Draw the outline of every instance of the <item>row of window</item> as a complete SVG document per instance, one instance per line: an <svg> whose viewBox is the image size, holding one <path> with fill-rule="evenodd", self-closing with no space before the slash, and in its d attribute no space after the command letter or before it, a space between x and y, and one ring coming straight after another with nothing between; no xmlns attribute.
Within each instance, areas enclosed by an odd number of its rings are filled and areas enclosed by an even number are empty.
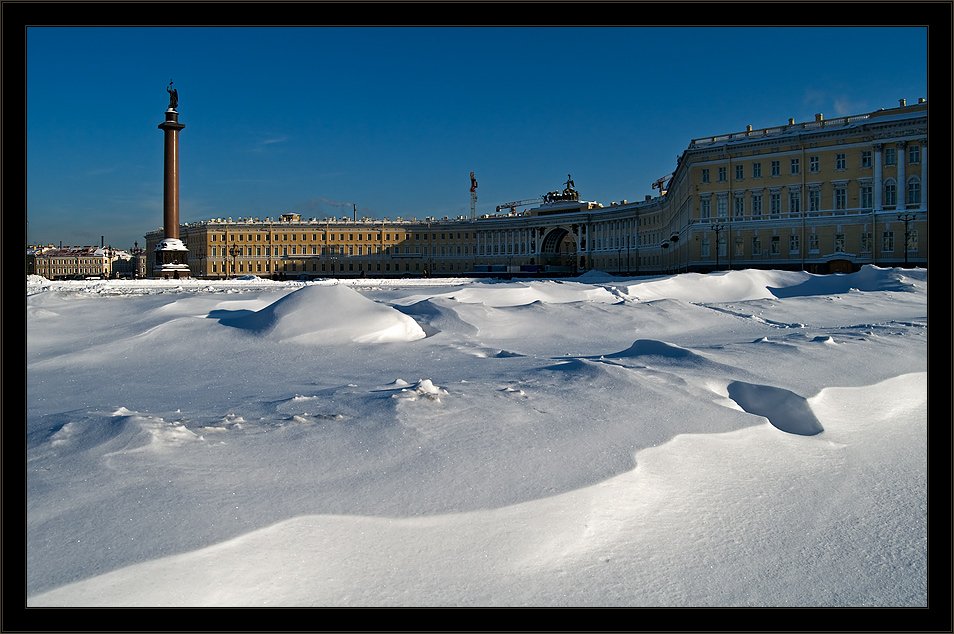
<svg viewBox="0 0 954 634"><path fill-rule="evenodd" d="M240 234L228 234L228 242L243 241L251 242L256 241L261 243L263 234L266 241L271 241L272 235L259 233ZM381 240L382 233L375 234L347 233L347 241L363 240L370 241ZM413 239L418 241L437 240L437 234L421 233L415 233ZM325 232L311 233L311 242L325 241ZM225 242L225 234L209 233L211 242L221 241ZM394 233L394 240L399 241L410 239L411 234L402 234ZM470 233L456 232L456 239L470 240ZM441 240L454 239L455 233L439 233ZM384 233L384 241L392 241L392 233ZM280 242L288 242L289 234L281 234ZM338 241L345 241L345 233L337 233ZM290 234L292 242L298 241L299 234ZM303 233L299 236L303 242L308 240L307 233ZM328 233L328 240L335 240L335 233ZM279 234L274 234L274 240L279 241Z"/></svg>
<svg viewBox="0 0 954 634"><path fill-rule="evenodd" d="M895 246L894 231L887 230L882 233L882 252L894 252ZM832 249L834 253L845 253L846 238L844 233L837 233L832 236ZM789 255L800 255L800 234L792 233L789 237ZM768 254L773 255L781 255L781 236L770 236ZM820 252L820 242L818 234L813 233L808 236L808 253L816 254ZM861 237L861 253L871 253L872 243L872 232L862 232ZM908 241L907 248L909 252L918 252L918 230L911 230L908 235ZM762 239L758 236L751 236L751 254L755 256L762 255ZM711 257L711 244L707 235L701 240L700 253L701 257ZM734 256L744 256L744 239L740 236L735 241ZM727 241L725 235L720 235L718 241L719 256L725 256L727 252Z"/></svg>
<svg viewBox="0 0 954 634"><path fill-rule="evenodd" d="M907 149L907 164L919 164L921 160L921 145L909 145ZM897 153L895 148L885 148L883 155L884 165L888 166L897 164ZM872 168L872 150L863 150L860 154L860 164L862 168ZM838 171L847 169L847 153L836 153L834 167ZM789 163L789 174L796 175L801 174L801 163L800 158L790 158ZM820 169L820 156L809 156L808 161L809 173L818 173ZM780 176L782 169L782 161L773 159L770 163L770 176ZM751 167L751 178L762 178L762 162L752 162ZM740 164L735 166L735 180L744 180L744 165ZM718 167L718 182L727 182L727 167ZM701 168L701 179L703 183L710 183L710 168Z"/></svg>
<svg viewBox="0 0 954 634"><path fill-rule="evenodd" d="M847 183L833 185L831 210L848 210L848 200ZM908 180L905 192L905 205L921 205L921 186L919 178L913 177ZM882 206L889 207L897 206L897 186L894 180L890 179L883 184ZM820 188L811 187L807 193L808 213L822 211L822 193ZM859 189L859 208L868 209L873 207L873 186L864 182ZM788 191L788 211L791 216L801 214L802 204L802 192L798 190ZM750 196L750 216L756 220L763 215L763 193L753 191ZM768 197L768 213L775 218L782 212L782 192L769 192ZM742 219L746 214L744 192L736 192L733 197L733 217ZM716 197L717 218L728 218L728 194ZM711 198L703 196L700 200L699 218L705 220L711 217Z"/></svg>
<svg viewBox="0 0 954 634"><path fill-rule="evenodd" d="M364 263L358 262L338 263L312 262L310 268L307 263L302 263L300 270L297 262L277 264L273 267L267 262L247 263L239 262L236 269L227 263L220 265L214 262L210 266L211 274L260 273L268 274L282 272L304 273L311 272L355 272L360 273L372 271L371 265L365 267ZM382 263L376 263L375 268L376 272L426 272L427 263L415 262L406 262L403 267L398 263L384 262L382 270ZM460 263L434 263L438 270L445 271L457 271L464 272L470 268L468 264Z"/></svg>
<svg viewBox="0 0 954 634"><path fill-rule="evenodd" d="M231 248L210 246L210 257L284 257L298 255L326 256L343 255L355 256L376 255L383 253L381 245L308 245L274 246L274 256L271 247L233 246ZM453 255L456 248L456 255L469 255L470 247L466 245L436 246L402 245L387 248L387 253L393 256L410 255Z"/></svg>

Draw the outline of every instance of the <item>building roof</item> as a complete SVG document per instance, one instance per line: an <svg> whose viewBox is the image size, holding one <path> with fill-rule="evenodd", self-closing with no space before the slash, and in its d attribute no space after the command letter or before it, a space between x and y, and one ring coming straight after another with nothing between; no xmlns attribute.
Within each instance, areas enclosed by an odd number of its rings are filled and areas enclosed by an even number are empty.
<svg viewBox="0 0 954 634"><path fill-rule="evenodd" d="M780 126L750 130L714 136L697 138L690 141L689 149L706 149L768 139L783 139L787 137L794 137L808 133L816 133L857 128L874 123L885 123L923 118L927 116L926 103L885 110L881 110L870 113L827 119L818 118L814 121L788 124Z"/></svg>

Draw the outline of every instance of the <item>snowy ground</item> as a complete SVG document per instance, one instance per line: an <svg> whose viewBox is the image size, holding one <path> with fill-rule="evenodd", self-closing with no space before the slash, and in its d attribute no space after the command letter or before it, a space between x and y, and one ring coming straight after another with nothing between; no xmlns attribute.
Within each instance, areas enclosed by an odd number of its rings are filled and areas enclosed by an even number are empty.
<svg viewBox="0 0 954 634"><path fill-rule="evenodd" d="M27 598L29 606L925 606L927 601L927 272L869 267L852 275L816 276L798 272L750 271L630 279L591 274L573 280L500 282L462 279L290 282L126 281L53 282L27 279Z"/></svg>

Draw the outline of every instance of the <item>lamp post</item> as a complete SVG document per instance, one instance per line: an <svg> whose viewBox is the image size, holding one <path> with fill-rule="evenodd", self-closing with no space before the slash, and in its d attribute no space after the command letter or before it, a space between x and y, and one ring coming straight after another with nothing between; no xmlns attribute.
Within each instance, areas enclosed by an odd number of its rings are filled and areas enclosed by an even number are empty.
<svg viewBox="0 0 954 634"><path fill-rule="evenodd" d="M909 223L916 219L916 214L898 214L898 219L903 222L905 227L904 236L904 265L906 269L908 265L908 256L909 238L910 234L909 229Z"/></svg>
<svg viewBox="0 0 954 634"><path fill-rule="evenodd" d="M237 258L242 249L235 244L233 244L228 250L229 255L231 255L233 260L232 272L233 276L235 275L237 270L237 266L236 262Z"/></svg>
<svg viewBox="0 0 954 634"><path fill-rule="evenodd" d="M716 261L716 270L720 269L719 268L720 244L719 239L720 232L726 228L724 224L718 223L710 225L711 230L715 233L716 239L715 238Z"/></svg>
<svg viewBox="0 0 954 634"><path fill-rule="evenodd" d="M680 239L680 235L678 231L672 233L668 241L673 247L671 261L673 264L673 272L678 274L680 267L680 263L678 255L675 248Z"/></svg>

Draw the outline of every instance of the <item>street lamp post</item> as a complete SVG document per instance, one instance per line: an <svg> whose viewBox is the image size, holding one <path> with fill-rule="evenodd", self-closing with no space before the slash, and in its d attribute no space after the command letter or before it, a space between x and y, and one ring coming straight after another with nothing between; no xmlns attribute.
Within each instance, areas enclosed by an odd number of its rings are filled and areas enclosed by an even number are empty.
<svg viewBox="0 0 954 634"><path fill-rule="evenodd" d="M678 274L681 264L676 250L676 246L680 239L680 235L678 231L674 231L669 238L669 242L673 248L671 252L671 261L673 272Z"/></svg>
<svg viewBox="0 0 954 634"><path fill-rule="evenodd" d="M716 270L720 269L719 268L720 244L720 232L726 228L724 224L717 223L710 225L711 230L715 233L716 239L715 238L716 261Z"/></svg>
<svg viewBox="0 0 954 634"><path fill-rule="evenodd" d="M233 261L232 272L233 276L235 276L237 269L237 257L241 251L241 248L234 244L229 248L228 252L232 257Z"/></svg>
<svg viewBox="0 0 954 634"><path fill-rule="evenodd" d="M915 214L898 214L898 219L903 222L905 227L904 236L904 244L903 248L904 252L904 265L906 269L908 265L908 256L909 238L910 234L909 229L909 223L917 218Z"/></svg>

